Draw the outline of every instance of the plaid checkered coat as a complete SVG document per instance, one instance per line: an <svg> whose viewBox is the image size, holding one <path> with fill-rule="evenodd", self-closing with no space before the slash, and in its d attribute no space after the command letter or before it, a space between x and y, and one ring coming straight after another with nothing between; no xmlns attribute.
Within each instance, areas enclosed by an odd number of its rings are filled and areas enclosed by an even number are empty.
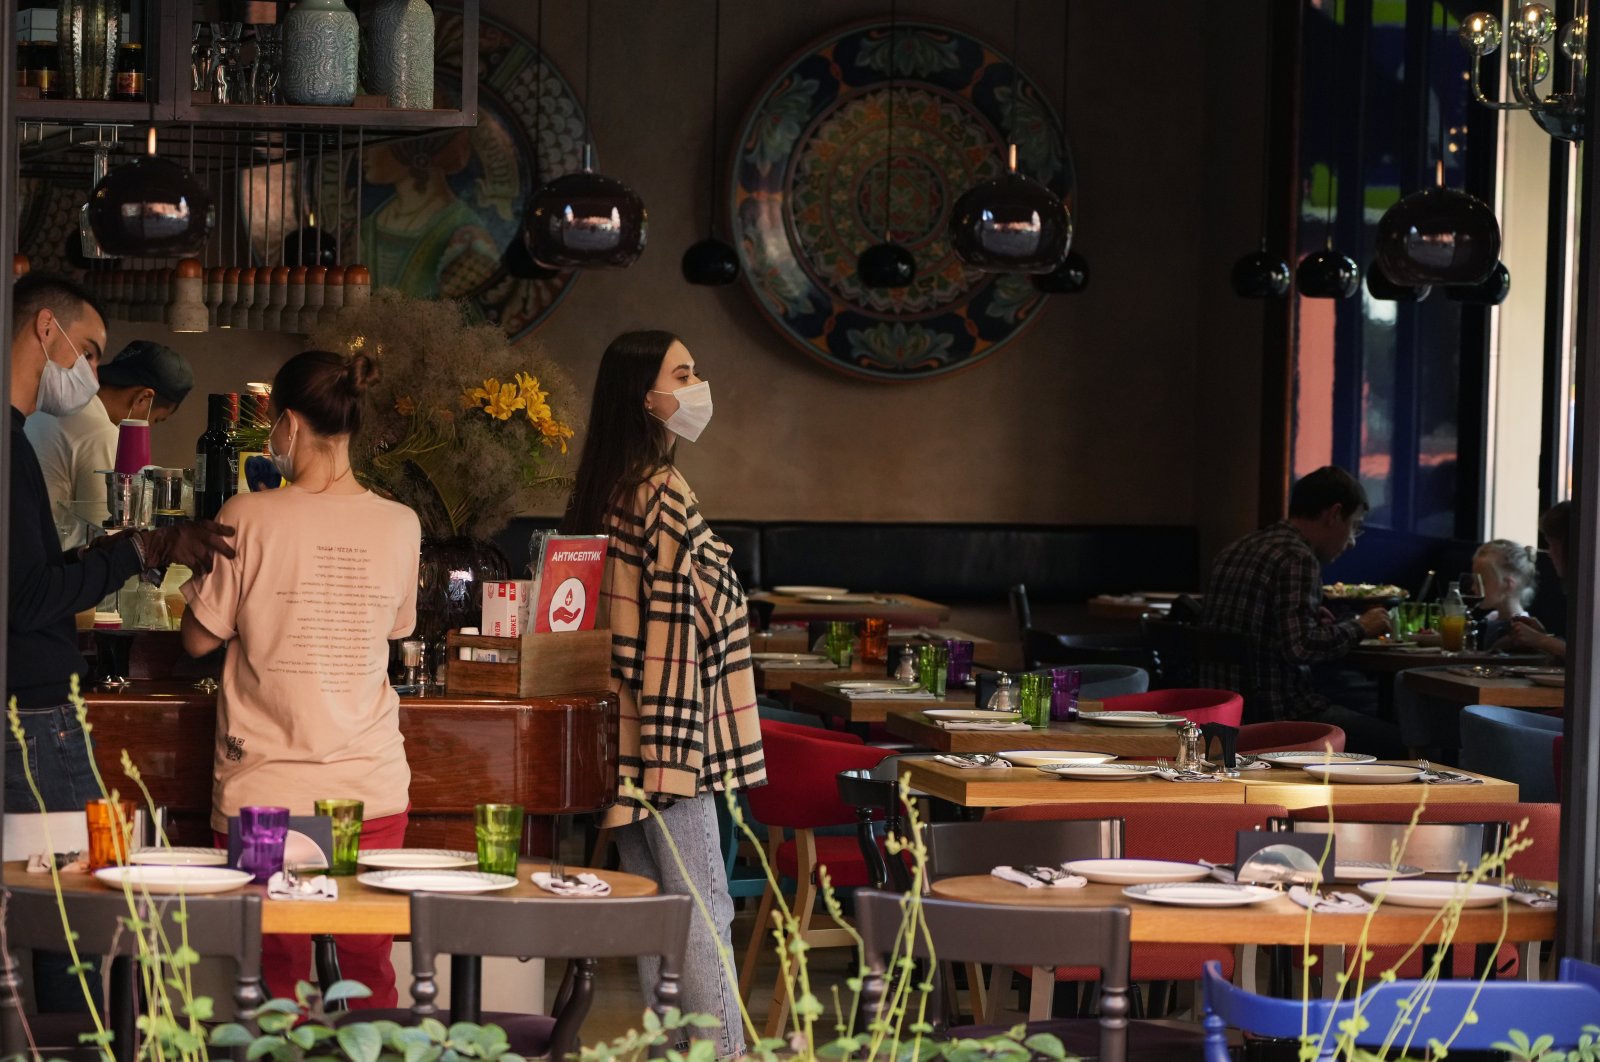
<svg viewBox="0 0 1600 1062"><path fill-rule="evenodd" d="M681 798L726 788L725 775L736 789L762 784L765 774L744 591L730 565L731 549L711 532L689 487L675 468L666 468L639 485L628 499L627 509L615 505L607 515L609 584L608 601L612 640L612 687L620 696L619 802L606 816L605 825L622 825L642 817L641 808L620 798L621 780L629 779L650 795Z"/></svg>

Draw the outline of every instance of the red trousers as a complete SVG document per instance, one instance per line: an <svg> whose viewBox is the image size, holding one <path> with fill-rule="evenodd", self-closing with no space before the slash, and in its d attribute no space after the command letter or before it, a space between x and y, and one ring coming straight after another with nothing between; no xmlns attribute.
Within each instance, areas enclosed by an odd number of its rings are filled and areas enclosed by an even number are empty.
<svg viewBox="0 0 1600 1062"><path fill-rule="evenodd" d="M350 1009L391 1008L397 1006L398 996L391 957L392 935L334 935L342 978L360 982L373 993L369 998L349 1000ZM263 972L269 996L293 999L296 982L306 978L311 967L312 937L303 935L264 934L262 954ZM403 848L408 815L403 813L363 821L360 843L362 849ZM227 847L226 834L216 834L218 847ZM340 878L340 888L349 888L353 879ZM317 902L313 901L275 901L280 902Z"/></svg>

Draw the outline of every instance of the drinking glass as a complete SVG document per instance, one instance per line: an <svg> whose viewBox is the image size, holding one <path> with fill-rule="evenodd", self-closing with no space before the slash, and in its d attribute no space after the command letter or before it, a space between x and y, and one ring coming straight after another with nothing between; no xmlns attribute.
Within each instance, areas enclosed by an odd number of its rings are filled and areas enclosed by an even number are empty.
<svg viewBox="0 0 1600 1062"><path fill-rule="evenodd" d="M91 871L110 866L126 864L133 829L135 806L131 800L119 800L114 807L112 801L103 798L90 801L85 807L88 841L88 860Z"/></svg>
<svg viewBox="0 0 1600 1062"><path fill-rule="evenodd" d="M1462 572L1459 578L1459 591L1464 602L1471 608L1476 607L1482 600L1484 596L1483 579L1473 571Z"/></svg>
<svg viewBox="0 0 1600 1062"><path fill-rule="evenodd" d="M871 663L885 663L888 657L888 619L877 617L870 617L861 620L861 656L863 661Z"/></svg>
<svg viewBox="0 0 1600 1062"><path fill-rule="evenodd" d="M1396 638L1400 641L1414 640L1416 633L1427 625L1427 607L1425 603L1408 601L1400 604L1397 608Z"/></svg>
<svg viewBox="0 0 1600 1062"><path fill-rule="evenodd" d="M1075 667L1058 667L1050 670L1050 719L1058 721L1070 721L1078 718L1078 703L1081 686L1081 672Z"/></svg>
<svg viewBox="0 0 1600 1062"><path fill-rule="evenodd" d="M1021 675L1019 691L1019 708L1023 721L1032 727L1039 728L1045 727L1049 721L1051 689L1049 683L1050 676L1045 673L1032 672Z"/></svg>
<svg viewBox="0 0 1600 1062"><path fill-rule="evenodd" d="M475 809L475 822L479 871L516 875L524 812L520 805L506 804L478 804Z"/></svg>
<svg viewBox="0 0 1600 1062"><path fill-rule="evenodd" d="M922 644L918 649L917 681L921 687L935 697L942 698L946 695L949 663L949 652L943 644Z"/></svg>
<svg viewBox="0 0 1600 1062"><path fill-rule="evenodd" d="M363 801L351 799L319 799L314 802L315 815L332 819L333 851L329 873L333 875L353 875L357 872L359 845L362 829L364 806Z"/></svg>
<svg viewBox="0 0 1600 1062"><path fill-rule="evenodd" d="M969 684L972 679L972 663L975 646L973 641L957 639L949 639L944 642L948 657L947 681L950 686L960 686Z"/></svg>
<svg viewBox="0 0 1600 1062"><path fill-rule="evenodd" d="M239 869L251 872L253 882L264 884L276 873L283 869L284 848L288 830L289 809L284 807L267 806L247 806L239 809L239 828L240 842Z"/></svg>
<svg viewBox="0 0 1600 1062"><path fill-rule="evenodd" d="M839 667L846 668L851 667L855 635L855 624L851 621L831 621L828 625L825 638L825 650L830 661Z"/></svg>

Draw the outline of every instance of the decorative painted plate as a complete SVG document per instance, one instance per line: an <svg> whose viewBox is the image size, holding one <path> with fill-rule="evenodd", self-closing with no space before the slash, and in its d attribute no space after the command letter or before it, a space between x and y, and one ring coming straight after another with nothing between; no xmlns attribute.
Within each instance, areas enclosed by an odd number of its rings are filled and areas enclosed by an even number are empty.
<svg viewBox="0 0 1600 1062"><path fill-rule="evenodd" d="M895 31L891 101L889 24L858 24L833 32L783 64L757 97L730 160L733 227L746 284L773 325L809 355L849 374L880 380L924 378L966 367L1003 346L1029 324L1043 297L1024 274L986 274L966 268L956 257L946 236L953 204L971 186L1002 174L1008 133L1015 132L1022 172L1049 185L1071 202L1076 184L1059 119L1034 83L993 46L949 25L904 19ZM856 273L857 256L887 236L913 252L917 275L905 289L866 289Z"/></svg>

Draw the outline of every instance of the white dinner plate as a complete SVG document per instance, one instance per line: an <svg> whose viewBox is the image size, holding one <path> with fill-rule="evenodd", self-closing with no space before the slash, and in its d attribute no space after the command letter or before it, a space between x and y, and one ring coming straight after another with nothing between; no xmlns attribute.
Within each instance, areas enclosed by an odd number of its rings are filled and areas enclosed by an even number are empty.
<svg viewBox="0 0 1600 1062"><path fill-rule="evenodd" d="M1186 721L1186 717L1169 715L1151 712L1115 711L1103 711L1099 712L1080 712L1078 718L1083 722L1116 727L1158 727L1181 724Z"/></svg>
<svg viewBox="0 0 1600 1062"><path fill-rule="evenodd" d="M815 603L848 604L883 604L890 603L891 599L876 594L858 593L810 593L801 595L804 600Z"/></svg>
<svg viewBox="0 0 1600 1062"><path fill-rule="evenodd" d="M156 894L176 894L195 895L233 891L251 882L252 876L250 872L222 867L202 866L136 866L108 867L94 872L95 879L112 888L121 889L127 884L135 890Z"/></svg>
<svg viewBox="0 0 1600 1062"><path fill-rule="evenodd" d="M1044 764L1035 769L1059 778L1074 780L1105 781L1110 780L1126 780L1155 774L1158 769L1152 764L1121 764L1117 763L1083 764Z"/></svg>
<svg viewBox="0 0 1600 1062"><path fill-rule="evenodd" d="M1014 722L1021 720L1021 713L1013 711L999 711L968 709L928 709L921 713L930 719L957 722Z"/></svg>
<svg viewBox="0 0 1600 1062"><path fill-rule="evenodd" d="M510 888L517 883L517 878L511 875L459 870L380 870L357 875L357 881L362 884L393 891L409 892L480 893Z"/></svg>
<svg viewBox="0 0 1600 1062"><path fill-rule="evenodd" d="M1376 757L1371 755L1351 752L1307 751L1287 751L1285 752L1268 752L1256 754L1256 758L1274 765L1296 767L1306 764L1319 764L1324 763L1349 764L1374 762Z"/></svg>
<svg viewBox="0 0 1600 1062"><path fill-rule="evenodd" d="M1076 859L1062 865L1070 873L1081 875L1091 882L1128 885L1150 883L1192 882L1202 880L1210 874L1210 868L1196 863L1158 860L1119 858Z"/></svg>
<svg viewBox="0 0 1600 1062"><path fill-rule="evenodd" d="M1414 766L1375 763L1339 764L1328 763L1308 764L1300 766L1304 772L1326 783L1351 784L1402 784L1417 781L1425 772Z"/></svg>
<svg viewBox="0 0 1600 1062"><path fill-rule="evenodd" d="M1463 907L1472 908L1492 906L1510 897L1512 890L1501 886L1478 883L1469 886L1464 882L1428 880L1378 881L1358 884L1359 891L1371 898L1383 897L1384 902L1403 906L1433 908L1441 908L1459 899Z"/></svg>
<svg viewBox="0 0 1600 1062"><path fill-rule="evenodd" d="M1531 674L1524 676L1537 686L1560 688L1565 687L1565 673L1552 675L1544 674Z"/></svg>
<svg viewBox="0 0 1600 1062"><path fill-rule="evenodd" d="M832 595L843 595L849 592L847 588L826 586L794 585L773 586L773 592L793 596Z"/></svg>
<svg viewBox="0 0 1600 1062"><path fill-rule="evenodd" d="M1194 882L1190 883L1157 883L1133 885L1122 890L1123 895L1136 899L1165 904L1194 907L1228 907L1252 905L1269 901L1283 894L1276 890L1260 886L1212 882Z"/></svg>
<svg viewBox="0 0 1600 1062"><path fill-rule="evenodd" d="M227 852L222 849L203 847L151 847L135 851L129 856L131 864L159 866L199 866L218 867L227 865Z"/></svg>
<svg viewBox="0 0 1600 1062"><path fill-rule="evenodd" d="M477 866L476 852L438 849L373 849L359 851L358 864L379 869L452 869Z"/></svg>
<svg viewBox="0 0 1600 1062"><path fill-rule="evenodd" d="M1116 756L1111 754L1066 750L1018 750L998 752L999 757L1019 766L1037 767L1055 764L1100 764L1115 760Z"/></svg>
<svg viewBox="0 0 1600 1062"><path fill-rule="evenodd" d="M755 661L769 663L816 664L828 663L828 658L820 654L783 652L752 652L750 657Z"/></svg>
<svg viewBox="0 0 1600 1062"><path fill-rule="evenodd" d="M828 681L823 684L829 688L842 690L888 692L908 692L921 689L919 683L885 679L880 680L864 679L841 679Z"/></svg>
<svg viewBox="0 0 1600 1062"><path fill-rule="evenodd" d="M1388 863L1376 861L1337 861L1333 879L1337 883L1357 883L1384 880L1390 878L1400 879L1420 877L1426 872L1420 868L1403 864L1392 866Z"/></svg>

